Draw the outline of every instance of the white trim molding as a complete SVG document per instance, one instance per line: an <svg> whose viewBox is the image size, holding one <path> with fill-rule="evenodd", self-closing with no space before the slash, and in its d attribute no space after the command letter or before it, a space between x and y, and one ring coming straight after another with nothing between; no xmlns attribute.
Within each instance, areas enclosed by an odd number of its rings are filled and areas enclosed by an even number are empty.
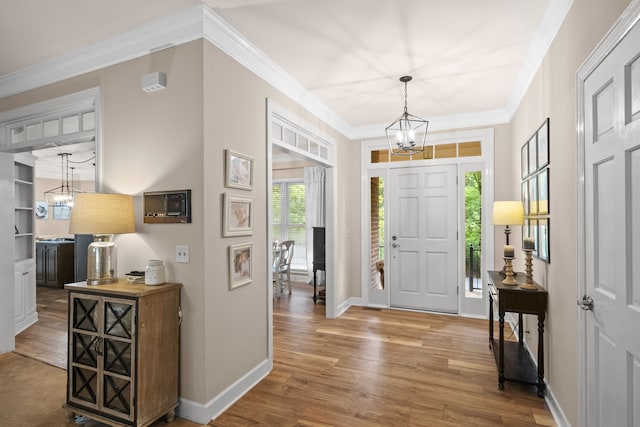
<svg viewBox="0 0 640 427"><path fill-rule="evenodd" d="M220 415L242 397L270 373L271 369L270 364L268 360L263 360L250 371L205 404L194 402L187 399L181 398L179 407L177 413L178 416L200 424L208 424L211 420L216 418Z"/></svg>
<svg viewBox="0 0 640 427"><path fill-rule="evenodd" d="M0 98L9 96L80 75L152 53L167 48L202 38L213 44L248 69L318 117L348 139L353 140L384 136L385 123L353 128L318 98L305 88L286 71L272 60L204 3L164 17L109 39L0 77ZM527 58L505 108L489 111L472 112L451 116L430 118L431 131L495 125L510 121L574 0L551 0L545 13L542 24L532 44Z"/></svg>
<svg viewBox="0 0 640 427"><path fill-rule="evenodd" d="M585 90L585 83L587 79L640 20L640 0L633 0L608 32L588 57L576 73L576 144L577 222L577 243L576 247L577 265L577 288L576 299L579 300L586 294L587 272L585 245L586 247L586 230L585 159ZM578 401L578 425L587 425L588 413L587 379L588 375L587 356L587 342L586 311L577 309L577 339L579 400Z"/></svg>

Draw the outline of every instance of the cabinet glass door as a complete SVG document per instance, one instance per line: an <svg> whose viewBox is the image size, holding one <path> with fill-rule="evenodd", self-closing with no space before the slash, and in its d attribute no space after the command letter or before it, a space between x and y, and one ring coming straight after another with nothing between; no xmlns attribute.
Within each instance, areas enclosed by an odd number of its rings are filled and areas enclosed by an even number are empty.
<svg viewBox="0 0 640 427"><path fill-rule="evenodd" d="M128 418L132 417L133 413L132 409L134 366L132 359L135 331L134 322L135 302L127 300L104 299L104 322L103 326L104 334L103 374L102 379L102 408L112 411Z"/></svg>
<svg viewBox="0 0 640 427"><path fill-rule="evenodd" d="M71 400L80 401L91 407L97 407L98 379L98 359L101 341L98 329L99 323L98 319L100 309L99 298L89 296L83 297L72 295L71 316L72 325L70 350L71 356L70 372L71 380Z"/></svg>

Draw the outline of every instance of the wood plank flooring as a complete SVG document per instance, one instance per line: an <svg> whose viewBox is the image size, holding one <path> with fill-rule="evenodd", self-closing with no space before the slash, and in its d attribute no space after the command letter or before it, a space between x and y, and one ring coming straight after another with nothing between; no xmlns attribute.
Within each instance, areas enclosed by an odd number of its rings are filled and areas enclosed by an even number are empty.
<svg viewBox="0 0 640 427"><path fill-rule="evenodd" d="M556 426L543 398L537 398L535 387L507 382L503 392L497 389L497 371L488 343L488 321L425 313L352 307L338 319L325 319L323 303L313 304L310 286L295 283L291 297L286 292L274 298L274 369L266 378L209 425L216 426L468 426ZM38 306L40 321L16 337L16 352L66 368L66 291L38 287Z"/></svg>
<svg viewBox="0 0 640 427"><path fill-rule="evenodd" d="M375 310L354 306L337 319L325 319L323 303L313 304L308 286L296 284L292 296L282 294L274 299L274 367L273 372L213 422L210 426L238 426L261 425L288 426L555 426L554 421L543 399L537 397L535 386L506 383L504 392L497 389L497 370L488 343L488 322L484 320L393 310Z"/></svg>
<svg viewBox="0 0 640 427"><path fill-rule="evenodd" d="M38 286L36 290L36 301L39 321L16 336L16 353L24 355L46 363L66 369L67 363L67 322L68 290Z"/></svg>

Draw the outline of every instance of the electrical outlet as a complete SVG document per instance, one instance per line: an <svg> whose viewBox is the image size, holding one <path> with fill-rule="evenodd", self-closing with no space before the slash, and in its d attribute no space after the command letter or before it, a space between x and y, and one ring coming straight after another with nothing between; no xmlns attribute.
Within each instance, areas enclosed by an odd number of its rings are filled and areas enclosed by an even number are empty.
<svg viewBox="0 0 640 427"><path fill-rule="evenodd" d="M189 263L189 246L185 245L177 245L176 248L176 263Z"/></svg>

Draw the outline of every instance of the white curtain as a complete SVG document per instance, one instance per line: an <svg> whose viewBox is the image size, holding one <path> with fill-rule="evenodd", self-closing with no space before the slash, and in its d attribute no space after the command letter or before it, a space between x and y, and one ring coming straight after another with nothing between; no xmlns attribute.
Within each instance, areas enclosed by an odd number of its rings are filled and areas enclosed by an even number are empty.
<svg viewBox="0 0 640 427"><path fill-rule="evenodd" d="M321 167L305 167L304 172L305 198L306 247L307 268L310 280L313 280L313 269L312 265L313 257L313 227L325 227L325 168Z"/></svg>

